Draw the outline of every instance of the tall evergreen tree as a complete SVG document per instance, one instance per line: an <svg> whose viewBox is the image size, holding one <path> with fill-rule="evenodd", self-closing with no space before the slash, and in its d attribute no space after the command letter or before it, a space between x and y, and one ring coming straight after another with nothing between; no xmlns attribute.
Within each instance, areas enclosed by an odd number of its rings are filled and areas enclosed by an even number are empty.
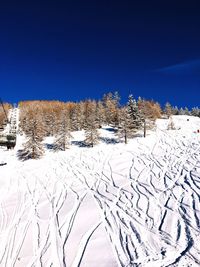
<svg viewBox="0 0 200 267"><path fill-rule="evenodd" d="M141 116L143 120L144 132L144 137L146 137L146 132L148 129L152 129L154 128L156 119L161 117L161 110L160 106L157 102L145 100L140 98L137 103L138 103L139 111L140 109Z"/></svg>
<svg viewBox="0 0 200 267"><path fill-rule="evenodd" d="M130 115L128 111L127 107L124 107L120 109L119 118L119 123L117 131L117 136L119 140L123 139L125 144L129 143L128 142L128 139L133 137L133 133L132 122L130 119Z"/></svg>
<svg viewBox="0 0 200 267"><path fill-rule="evenodd" d="M57 128L56 130L56 124L57 118L55 112L51 110L46 110L48 111L44 113L45 128L46 132L46 136L53 136L56 132Z"/></svg>
<svg viewBox="0 0 200 267"><path fill-rule="evenodd" d="M188 108L186 106L184 110L185 114L185 115L189 115L190 117L191 114Z"/></svg>
<svg viewBox="0 0 200 267"><path fill-rule="evenodd" d="M185 110L181 107L179 111L179 115L185 115Z"/></svg>
<svg viewBox="0 0 200 267"><path fill-rule="evenodd" d="M167 116L169 118L172 114L172 107L170 103L168 101L165 105L164 112Z"/></svg>
<svg viewBox="0 0 200 267"><path fill-rule="evenodd" d="M19 152L19 156L22 160L33 159L37 159L41 157L43 155L44 151L42 141L43 141L44 133L44 125L42 117L40 114L40 112L30 111L28 117L28 124L26 124L26 128L25 131L27 140L24 144L23 146L23 150Z"/></svg>
<svg viewBox="0 0 200 267"><path fill-rule="evenodd" d="M177 106L173 107L172 108L172 115L179 115L179 110Z"/></svg>
<svg viewBox="0 0 200 267"><path fill-rule="evenodd" d="M72 109L71 110L71 126L70 126L72 130L79 131L83 128L85 116L84 118L84 102L80 101L82 102L74 104Z"/></svg>
<svg viewBox="0 0 200 267"><path fill-rule="evenodd" d="M106 121L107 124L112 126L117 127L117 126L119 122L119 102L120 98L118 93L116 91L114 94L110 93L104 95L103 98L103 104L105 109Z"/></svg>
<svg viewBox="0 0 200 267"><path fill-rule="evenodd" d="M105 125L106 121L106 116L104 107L102 101L98 101L97 103L97 107L95 108L97 108L96 113L98 123L98 127L101 128L104 123Z"/></svg>
<svg viewBox="0 0 200 267"><path fill-rule="evenodd" d="M85 123L85 144L93 147L94 145L98 143L99 139L99 134L98 130L99 126L96 114L96 102L94 101L92 101L88 103L87 108L87 115Z"/></svg>
<svg viewBox="0 0 200 267"><path fill-rule="evenodd" d="M72 137L70 131L70 120L68 112L66 110L62 110L60 114L60 117L58 121L58 132L57 132L54 144L54 148L56 151L59 150L65 151L68 147L69 146L70 138Z"/></svg>
<svg viewBox="0 0 200 267"><path fill-rule="evenodd" d="M139 110L138 105L135 99L134 100L132 95L129 95L128 100L127 107L127 111L130 122L130 128L132 128L134 132L142 128L143 120L141 112Z"/></svg>

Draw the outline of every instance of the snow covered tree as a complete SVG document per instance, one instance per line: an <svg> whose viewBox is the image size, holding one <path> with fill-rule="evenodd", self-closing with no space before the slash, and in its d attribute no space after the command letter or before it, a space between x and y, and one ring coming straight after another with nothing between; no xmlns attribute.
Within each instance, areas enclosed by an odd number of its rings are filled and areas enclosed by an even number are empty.
<svg viewBox="0 0 200 267"><path fill-rule="evenodd" d="M97 104L97 108L96 113L98 124L99 126L97 127L101 128L104 123L105 125L106 120L106 116L104 107L102 101L98 101Z"/></svg>
<svg viewBox="0 0 200 267"><path fill-rule="evenodd" d="M177 106L173 107L172 108L172 115L179 115L179 110Z"/></svg>
<svg viewBox="0 0 200 267"><path fill-rule="evenodd" d="M161 109L159 103L152 101L148 101L140 98L139 100L138 98L138 106L141 113L141 117L143 118L144 133L144 137L146 137L146 131L149 129L153 129L155 125L155 121L156 119L161 117Z"/></svg>
<svg viewBox="0 0 200 267"><path fill-rule="evenodd" d="M179 111L179 115L185 115L185 110L181 107Z"/></svg>
<svg viewBox="0 0 200 267"><path fill-rule="evenodd" d="M190 117L191 114L188 108L186 106L184 110L185 114L185 115L189 115Z"/></svg>
<svg viewBox="0 0 200 267"><path fill-rule="evenodd" d="M105 110L106 119L106 123L115 127L118 125L119 119L119 102L120 98L118 93L116 91L114 94L110 93L104 95L103 98L103 103Z"/></svg>
<svg viewBox="0 0 200 267"><path fill-rule="evenodd" d="M85 131L85 144L92 147L99 142L99 133L97 128L92 128L94 127L90 124L89 123Z"/></svg>
<svg viewBox="0 0 200 267"><path fill-rule="evenodd" d="M172 107L170 103L168 101L165 105L164 112L167 116L169 118L172 114Z"/></svg>
<svg viewBox="0 0 200 267"><path fill-rule="evenodd" d="M141 129L143 122L142 115L140 111L139 110L138 105L135 99L134 100L132 95L129 95L127 106L127 111L130 122L130 128L134 129L133 130L133 131L137 131L137 130Z"/></svg>
<svg viewBox="0 0 200 267"><path fill-rule="evenodd" d="M175 130L175 128L176 130L175 125L171 116L170 115L169 122L167 128L167 130Z"/></svg>
<svg viewBox="0 0 200 267"><path fill-rule="evenodd" d="M56 135L54 143L54 147L55 151L60 150L64 151L68 148L70 139L72 137L70 131L70 121L68 112L66 110L62 110L60 114L60 116L57 123L58 125L58 131Z"/></svg>
<svg viewBox="0 0 200 267"><path fill-rule="evenodd" d="M112 125L115 127L117 127L119 123L119 115L120 101L120 97L118 92L116 92L118 91L114 92L113 98L113 102L115 107L115 111L112 118L113 122L112 120Z"/></svg>
<svg viewBox="0 0 200 267"><path fill-rule="evenodd" d="M123 139L126 145L128 143L128 139L133 137L134 131L132 121L130 118L130 115L128 111L127 107L124 107L120 109L119 123L117 131L117 136L119 140Z"/></svg>
<svg viewBox="0 0 200 267"><path fill-rule="evenodd" d="M200 109L197 107L193 107L191 111L191 115L194 116L200 117Z"/></svg>
<svg viewBox="0 0 200 267"><path fill-rule="evenodd" d="M87 115L85 123L85 128L84 126L85 132L85 144L90 146L92 147L96 144L98 143L99 137L98 127L99 127L98 121L96 115L96 102L94 101L89 101L87 104L87 108L86 113Z"/></svg>
<svg viewBox="0 0 200 267"><path fill-rule="evenodd" d="M27 141L23 144L23 149L20 151L18 153L19 158L23 160L32 159L37 159L41 157L43 155L44 151L42 141L43 141L44 133L44 129L43 120L41 115L39 111L38 112L33 110L30 110L28 114L28 124L26 125L27 129L25 129L26 137Z"/></svg>
<svg viewBox="0 0 200 267"><path fill-rule="evenodd" d="M52 136L57 132L56 125L57 118L56 113L52 110L48 109L50 110L46 110L46 112L44 112L44 118L45 124L46 136Z"/></svg>
<svg viewBox="0 0 200 267"><path fill-rule="evenodd" d="M2 103L2 106L0 103L0 128L3 129L3 128L7 122L7 118L9 109L13 108L12 107L12 105L7 103Z"/></svg>
<svg viewBox="0 0 200 267"><path fill-rule="evenodd" d="M85 116L84 115L84 102L82 101L79 103L73 103L67 104L68 109L69 111L71 124L70 128L73 130L78 131L82 129L83 128Z"/></svg>

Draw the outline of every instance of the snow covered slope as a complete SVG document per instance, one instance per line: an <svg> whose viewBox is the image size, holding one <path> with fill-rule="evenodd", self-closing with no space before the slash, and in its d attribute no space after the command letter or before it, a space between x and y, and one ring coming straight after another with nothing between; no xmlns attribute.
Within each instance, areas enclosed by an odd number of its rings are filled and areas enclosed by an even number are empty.
<svg viewBox="0 0 200 267"><path fill-rule="evenodd" d="M143 267L180 266L200 266L200 134L196 133L200 126L200 118L181 116L174 116L173 120L176 130L166 130L169 120L157 120L157 131L152 133L145 138L139 137L130 141L128 145L120 144L114 144L114 134L111 129L105 127L101 132L102 142L94 148L79 147L83 136L83 132L75 133L72 147L65 152L54 153L50 150L46 150L46 154L41 160L31 160L21 163L16 157L16 149L20 147L20 138L14 151L0 150L0 160L6 161L8 165L0 166L0 267L12 267L50 266L91 267L139 266Z"/></svg>

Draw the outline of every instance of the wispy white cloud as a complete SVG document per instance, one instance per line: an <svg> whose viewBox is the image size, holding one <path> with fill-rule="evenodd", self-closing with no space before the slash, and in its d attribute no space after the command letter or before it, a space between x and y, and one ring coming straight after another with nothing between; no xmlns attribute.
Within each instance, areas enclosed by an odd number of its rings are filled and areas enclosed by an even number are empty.
<svg viewBox="0 0 200 267"><path fill-rule="evenodd" d="M181 63L168 66L158 69L156 71L161 73L172 74L194 74L199 73L200 75L200 59L196 59L196 60L181 62Z"/></svg>

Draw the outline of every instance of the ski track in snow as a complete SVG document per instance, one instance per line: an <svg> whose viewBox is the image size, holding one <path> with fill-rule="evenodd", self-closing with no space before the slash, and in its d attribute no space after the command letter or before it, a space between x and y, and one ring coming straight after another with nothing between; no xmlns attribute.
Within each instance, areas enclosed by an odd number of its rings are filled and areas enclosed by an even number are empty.
<svg viewBox="0 0 200 267"><path fill-rule="evenodd" d="M148 143L142 138L137 138L131 146L118 145L98 146L92 149L82 148L55 154L51 153L39 161L31 161L27 163L15 162L2 168L0 203L0 267L17 267L21 266L32 267L70 267L103 267L110 266L134 267L200 266L200 141L199 137L193 133L185 135L177 131L171 131L157 130L152 142ZM8 152L12 160L14 152Z"/></svg>

